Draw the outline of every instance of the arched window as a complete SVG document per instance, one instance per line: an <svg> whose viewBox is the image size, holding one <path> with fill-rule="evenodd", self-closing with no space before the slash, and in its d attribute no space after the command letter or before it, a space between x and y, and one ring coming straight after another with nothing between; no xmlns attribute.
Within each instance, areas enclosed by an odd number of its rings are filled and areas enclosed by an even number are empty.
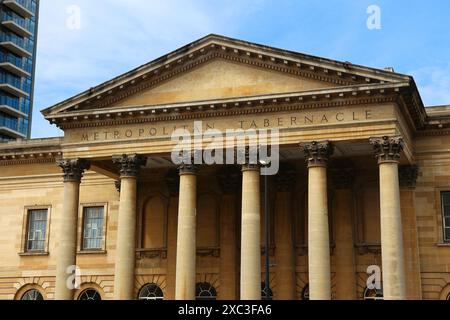
<svg viewBox="0 0 450 320"><path fill-rule="evenodd" d="M34 289L33 289L26 292L25 293L22 297L21 300L35 301L40 300L44 300L42 295L38 290Z"/></svg>
<svg viewBox="0 0 450 320"><path fill-rule="evenodd" d="M202 283L197 283L196 288L196 300L216 300L217 296L217 294L216 290L210 283L204 282Z"/></svg>
<svg viewBox="0 0 450 320"><path fill-rule="evenodd" d="M266 286L264 282L261 285L261 299L264 300L272 300L273 298L273 293L271 288L269 287L270 288L266 288ZM269 294L269 297L267 297L267 293ZM268 289L268 293L267 290Z"/></svg>
<svg viewBox="0 0 450 320"><path fill-rule="evenodd" d="M306 284L301 293L301 299L304 300L309 300L309 284Z"/></svg>
<svg viewBox="0 0 450 320"><path fill-rule="evenodd" d="M364 291L364 300L383 300L383 293L382 289L370 289L366 287L366 288Z"/></svg>
<svg viewBox="0 0 450 320"><path fill-rule="evenodd" d="M78 300L84 301L85 300L97 301L102 300L100 295L98 291L94 289L90 288L85 290L79 295Z"/></svg>
<svg viewBox="0 0 450 320"><path fill-rule="evenodd" d="M162 290L157 284L151 283L152 284L147 284L143 286L139 292L138 299L141 300L162 300L164 299L164 295Z"/></svg>

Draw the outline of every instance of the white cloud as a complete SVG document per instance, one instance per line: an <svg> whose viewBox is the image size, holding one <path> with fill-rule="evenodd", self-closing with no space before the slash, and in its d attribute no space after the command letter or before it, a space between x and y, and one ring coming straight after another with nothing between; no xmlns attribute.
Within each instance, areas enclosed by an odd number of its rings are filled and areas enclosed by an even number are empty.
<svg viewBox="0 0 450 320"><path fill-rule="evenodd" d="M419 91L426 106L441 105L450 105L450 63L449 65L426 67L410 72L410 73L414 78L419 88Z"/></svg>
<svg viewBox="0 0 450 320"><path fill-rule="evenodd" d="M211 33L233 34L246 22L245 17L259 8L263 1L225 1L218 6L215 2L173 0L169 1L147 0L70 0L42 0L40 14L33 128L33 137L44 137L61 133L44 120L39 111L58 102L158 57L192 41ZM67 20L71 18L66 8L76 5L80 10L80 29L72 29L67 26Z"/></svg>

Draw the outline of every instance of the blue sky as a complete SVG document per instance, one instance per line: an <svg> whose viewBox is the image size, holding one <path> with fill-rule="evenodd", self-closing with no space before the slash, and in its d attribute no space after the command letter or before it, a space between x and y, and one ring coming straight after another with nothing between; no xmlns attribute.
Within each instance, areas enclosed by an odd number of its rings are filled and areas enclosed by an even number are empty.
<svg viewBox="0 0 450 320"><path fill-rule="evenodd" d="M325 1L311 0L286 1L252 0L199 1L163 0L41 0L32 138L62 135L56 127L50 125L40 114L41 110L122 73L147 62L210 33L215 33L245 40L328 58L379 68L391 66L398 72L413 75L426 105L450 104L450 1L442 0L329 0ZM367 8L371 5L377 5L381 11L381 29L369 30L367 26ZM75 15L79 12L80 24L73 24Z"/></svg>

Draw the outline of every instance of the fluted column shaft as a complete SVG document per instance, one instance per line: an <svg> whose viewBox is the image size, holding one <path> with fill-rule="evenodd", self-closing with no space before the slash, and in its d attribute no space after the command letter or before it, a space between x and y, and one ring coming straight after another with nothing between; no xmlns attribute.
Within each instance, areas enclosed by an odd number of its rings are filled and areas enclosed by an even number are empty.
<svg viewBox="0 0 450 320"><path fill-rule="evenodd" d="M244 165L242 170L243 174L242 179L242 210L241 243L241 300L261 300L261 243L260 234L261 230L260 219L260 168L256 165Z"/></svg>
<svg viewBox="0 0 450 320"><path fill-rule="evenodd" d="M196 177L197 168L192 165L185 165L180 168L180 182L178 218L177 241L176 275L175 296L175 300L195 300L196 270L196 225L197 175Z"/></svg>
<svg viewBox="0 0 450 320"><path fill-rule="evenodd" d="M76 268L69 269L76 266L77 238L77 229L79 198L79 191L81 179L84 171L89 168L89 164L84 160L78 159L60 160L58 164L62 169L64 173L64 199L63 210L59 225L59 242L56 259L56 277L55 300L73 300L73 295L74 283L68 278L75 275L72 273Z"/></svg>
<svg viewBox="0 0 450 320"><path fill-rule="evenodd" d="M380 211L381 233L382 265L383 287L383 295L385 300L402 300L406 299L404 254L400 202L400 198L398 166L400 155L403 148L403 141L401 137L383 137L371 139L379 165L380 189Z"/></svg>
<svg viewBox="0 0 450 320"><path fill-rule="evenodd" d="M308 184L308 248L309 274L309 288L310 300L331 300L330 249L328 211L327 182L327 163L329 158L333 152L333 148L329 142L312 142L304 146L304 151L307 159L309 179Z"/></svg>
<svg viewBox="0 0 450 320"><path fill-rule="evenodd" d="M125 155L113 158L113 162L119 165L120 171L120 197L118 223L116 251L115 271L114 278L114 300L134 300L134 289L136 249L136 211L137 189L137 177L141 166L145 163L145 159L137 155L128 156Z"/></svg>

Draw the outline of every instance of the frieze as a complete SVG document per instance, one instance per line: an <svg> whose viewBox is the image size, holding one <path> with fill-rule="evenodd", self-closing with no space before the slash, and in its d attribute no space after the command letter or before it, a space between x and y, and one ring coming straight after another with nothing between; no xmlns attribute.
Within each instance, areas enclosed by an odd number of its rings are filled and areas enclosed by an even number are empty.
<svg viewBox="0 0 450 320"><path fill-rule="evenodd" d="M239 117L231 119L211 120L207 120L203 122L203 130L214 129L218 129L224 132L228 129L257 130L301 128L305 127L325 125L335 125L356 122L371 121L375 120L379 116L369 108L359 109L350 109L339 111L326 111L322 112L318 111L310 112L284 113L268 116L261 115L245 118ZM185 129L191 132L194 130L194 121L186 121L182 122L145 124L129 126L100 129L73 130L66 133L67 142L75 142L88 143L143 139L162 138L170 138L173 132L178 129Z"/></svg>

